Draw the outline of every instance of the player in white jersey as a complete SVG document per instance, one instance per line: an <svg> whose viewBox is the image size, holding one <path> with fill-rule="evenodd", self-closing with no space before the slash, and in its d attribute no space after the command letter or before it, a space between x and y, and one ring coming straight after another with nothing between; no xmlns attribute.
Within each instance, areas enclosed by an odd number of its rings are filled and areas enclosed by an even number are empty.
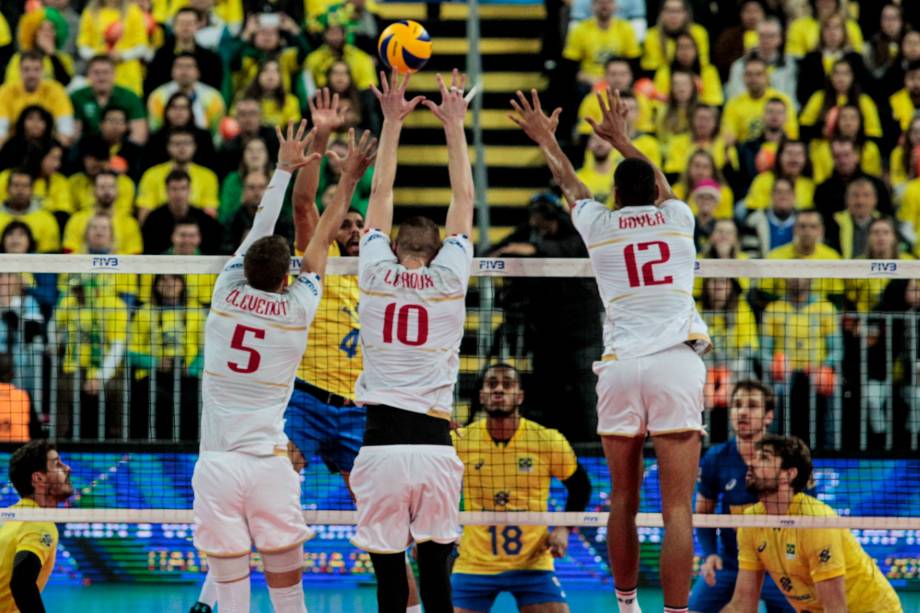
<svg viewBox="0 0 920 613"><path fill-rule="evenodd" d="M312 536L301 515L299 480L288 458L282 416L292 391L294 374L305 349L309 327L319 302L328 249L347 211L355 185L372 161L375 142L367 132L356 146L353 131L334 203L326 210L303 257L301 267L292 285L288 285L291 247L283 237L272 236L292 170L320 160L320 154L305 155L304 121L295 134L289 124L286 138L277 130L280 146L277 169L263 197L251 231L219 275L214 288L211 309L206 322L200 455L193 476L196 547L209 556L210 571L217 583L219 610L223 613L249 612L249 555L253 545L261 554L272 604L276 612L306 612L302 587L303 543Z"/></svg>
<svg viewBox="0 0 920 613"><path fill-rule="evenodd" d="M688 206L675 198L664 176L628 139L627 108L617 93L606 92L611 108L599 92L598 96L604 119L600 124L589 120L596 133L625 157L614 173L615 211L591 199L591 191L579 180L553 135L561 108L546 117L533 90L531 103L520 91L511 118L539 145L572 210L573 222L585 241L606 310L604 325L604 356L594 365L598 380L598 425L612 480L611 509L608 524L608 550L621 613L640 612L636 592L638 577L638 537L635 523L643 471L642 451L647 434L652 437L658 462L665 532L660 568L666 613L687 611L692 570L693 544L691 500L699 463L705 368L699 355L710 348L707 329L696 310L692 295L695 260L694 217Z"/></svg>
<svg viewBox="0 0 920 613"><path fill-rule="evenodd" d="M379 153L359 256L361 343L364 369L356 384L356 401L368 407L365 437L350 478L358 513L358 528L352 543L370 552L376 576L379 612L390 613L405 611L408 588L403 553L412 540L417 544L420 595L426 613L453 613L448 560L454 543L460 536L458 507L464 468L451 443L449 428L465 315L465 300L473 253L469 237L473 216L473 184L463 125L467 104L463 97L464 79L454 70L449 91L438 75L442 101L440 106L419 96L407 102L404 95L408 79L395 74L390 82L381 74L382 92L375 90L384 114ZM452 196L446 219L447 238L442 243L436 223L419 217L404 221L392 246L389 238L393 214L393 185L396 170L398 142L403 120L422 101L444 125Z"/></svg>

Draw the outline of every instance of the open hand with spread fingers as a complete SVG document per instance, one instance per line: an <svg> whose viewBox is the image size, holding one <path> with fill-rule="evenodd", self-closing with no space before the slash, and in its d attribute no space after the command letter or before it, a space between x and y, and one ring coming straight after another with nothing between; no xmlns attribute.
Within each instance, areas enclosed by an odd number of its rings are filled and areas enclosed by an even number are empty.
<svg viewBox="0 0 920 613"><path fill-rule="evenodd" d="M278 163L277 168L288 172L293 171L319 159L322 154L316 153L306 154L306 150L311 146L315 136L315 128L305 135L307 124L306 120L301 120L296 132L294 132L294 121L289 122L286 137L282 133L280 128L276 126L276 133L279 143Z"/></svg>
<svg viewBox="0 0 920 613"><path fill-rule="evenodd" d="M371 85L372 91L380 103L385 120L401 123L425 98L424 96L417 96L407 101L405 95L410 76L408 74L402 75L394 71L389 81L381 70L380 77L381 88Z"/></svg>
<svg viewBox="0 0 920 613"><path fill-rule="evenodd" d="M320 134L329 134L341 128L344 124L345 120L339 104L339 95L330 93L329 88L322 88L309 102L309 107L314 127Z"/></svg>
<svg viewBox="0 0 920 613"><path fill-rule="evenodd" d="M508 115L509 119L522 129L534 142L541 146L555 140L555 131L559 122L559 116L562 112L562 108L557 108L548 116L544 113L536 90L532 88L530 102L520 90L516 92L517 100L512 99L510 103L515 112Z"/></svg>
<svg viewBox="0 0 920 613"><path fill-rule="evenodd" d="M356 142L354 127L349 130L348 143L348 151L343 157L330 150L329 155L335 157L342 171L342 175L358 180L361 178L374 161L377 150L377 140L370 131L366 130L362 133L360 140Z"/></svg>
<svg viewBox="0 0 920 613"><path fill-rule="evenodd" d="M446 86L441 74L437 74L437 80L441 96L441 104L435 104L432 100L425 99L422 103L445 125L452 122L458 122L462 125L468 109L468 103L464 97L464 91L466 80L466 75L461 73L456 69L452 70L450 88Z"/></svg>
<svg viewBox="0 0 920 613"><path fill-rule="evenodd" d="M608 86L603 92L596 92L602 116L600 123L590 117L585 118L596 134L615 147L617 142L629 142L629 131L627 119L629 111L628 106L620 99L619 90L611 91ZM604 99L604 93L609 104Z"/></svg>

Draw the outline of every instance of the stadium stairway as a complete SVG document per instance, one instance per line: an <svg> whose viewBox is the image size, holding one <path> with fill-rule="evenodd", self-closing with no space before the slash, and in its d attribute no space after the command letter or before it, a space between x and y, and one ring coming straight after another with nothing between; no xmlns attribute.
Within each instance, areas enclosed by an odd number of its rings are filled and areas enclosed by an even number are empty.
<svg viewBox="0 0 920 613"><path fill-rule="evenodd" d="M490 206L491 223L490 242L494 243L509 233L512 228L526 220L525 208L532 194L548 186L548 175L540 153L506 116L510 108L508 102L516 90L542 89L545 85L539 55L545 10L543 4L516 4L512 5L480 5L480 54L482 59L483 109L481 116L488 174L487 200ZM406 120L399 152L399 167L395 193L396 221L419 214L442 220L450 200L446 148L440 122L426 109L420 108ZM453 67L465 70L469 43L466 36L467 4L446 3L441 5L439 19L430 19L425 4L381 2L378 6L384 22L413 18L425 26L433 40L433 56L423 70L411 78L410 90L439 100L436 73L448 74ZM468 129L467 136L472 145L472 135ZM471 148L471 160L475 161L475 152Z"/></svg>

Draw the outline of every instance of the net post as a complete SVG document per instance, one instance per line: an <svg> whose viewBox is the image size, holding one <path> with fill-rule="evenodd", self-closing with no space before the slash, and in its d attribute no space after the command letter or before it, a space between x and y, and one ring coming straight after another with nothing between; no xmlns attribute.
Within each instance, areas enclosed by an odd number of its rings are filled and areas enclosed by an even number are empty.
<svg viewBox="0 0 920 613"><path fill-rule="evenodd" d="M886 322L886 334L888 338L886 345L885 360L886 358L886 384L884 389L886 396L884 405L886 416L886 449L890 451L893 447L893 434L895 426L894 417L895 413L894 408L894 394L890 393L894 390L892 372L893 372L892 353L892 320L894 316L889 314L885 316L889 321Z"/></svg>
<svg viewBox="0 0 920 613"><path fill-rule="evenodd" d="M82 438L80 434L82 423L82 397L80 393L81 386L80 382L82 371L79 364L71 376L72 386L71 394L72 398L71 418L70 422L72 427L72 435L74 440L78 441Z"/></svg>
<svg viewBox="0 0 920 613"><path fill-rule="evenodd" d="M859 403L859 411L860 437L859 450L866 450L868 434L867 396L869 385L868 364L860 364L860 381L861 397ZM864 332L860 334L860 355L865 355L868 349L867 328L867 315L860 312L859 317L860 329ZM886 325L886 335L889 334L890 326Z"/></svg>
<svg viewBox="0 0 920 613"><path fill-rule="evenodd" d="M149 441L155 440L156 436L155 429L156 419L156 377L157 373L156 364L152 368L147 370L148 392L148 420L147 437ZM149 326L149 347L153 348L155 339L153 325ZM153 357L156 358L155 352Z"/></svg>
<svg viewBox="0 0 920 613"><path fill-rule="evenodd" d="M130 359L129 355L130 349L130 341L131 331L129 325L126 341L127 346L125 363L120 375L122 380L123 392L121 395L122 414L121 423L121 440L126 442L129 438L130 404L132 370L130 364Z"/></svg>
<svg viewBox="0 0 920 613"><path fill-rule="evenodd" d="M917 317L911 317L911 332L909 336L909 348L910 364L915 366L909 369L909 387L908 398L913 401L908 403L908 420L911 445L911 450L916 451L918 447L918 439L920 439L920 401L916 398L920 390L920 366L917 366L920 361L920 355L918 355L918 343L920 343L920 328Z"/></svg>

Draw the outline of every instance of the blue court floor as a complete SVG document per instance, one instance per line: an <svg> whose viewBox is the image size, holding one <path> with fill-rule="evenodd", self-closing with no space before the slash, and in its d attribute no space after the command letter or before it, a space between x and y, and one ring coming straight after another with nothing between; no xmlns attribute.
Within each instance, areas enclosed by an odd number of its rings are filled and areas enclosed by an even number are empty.
<svg viewBox="0 0 920 613"><path fill-rule="evenodd" d="M45 593L46 608L50 611L78 611L82 613L112 613L116 611L129 611L133 613L186 613L198 594L198 586L156 585L96 585L89 587L49 586ZM306 602L310 613L372 613L376 611L373 587L346 588L318 588L310 586L307 590ZM611 611L617 611L612 593L596 590L569 590L567 595L572 613ZM660 612L663 605L660 590L646 588L639 591L640 604L646 613ZM253 586L252 613L271 613L270 603L264 585ZM920 592L901 593L905 613L920 613ZM511 597L503 593L492 609L492 613L510 613L517 610Z"/></svg>

